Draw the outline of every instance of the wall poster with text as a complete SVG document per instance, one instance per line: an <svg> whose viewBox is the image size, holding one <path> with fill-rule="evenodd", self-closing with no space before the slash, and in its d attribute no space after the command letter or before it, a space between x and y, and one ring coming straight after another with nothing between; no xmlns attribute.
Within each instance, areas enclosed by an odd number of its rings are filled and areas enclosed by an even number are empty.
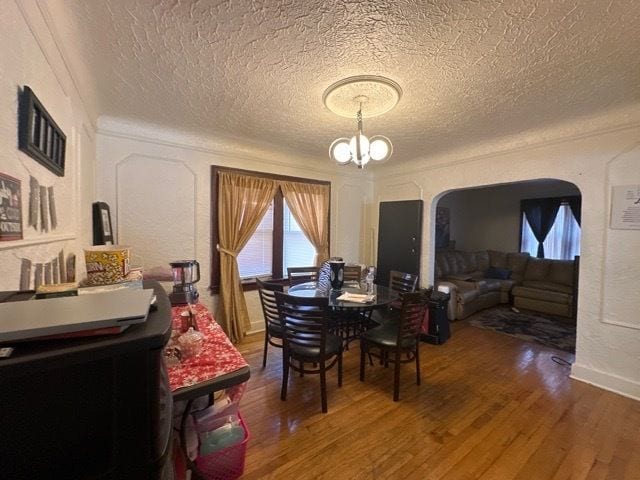
<svg viewBox="0 0 640 480"><path fill-rule="evenodd" d="M20 180L4 174L0 173L0 241L18 240L23 239L22 222L21 185Z"/></svg>

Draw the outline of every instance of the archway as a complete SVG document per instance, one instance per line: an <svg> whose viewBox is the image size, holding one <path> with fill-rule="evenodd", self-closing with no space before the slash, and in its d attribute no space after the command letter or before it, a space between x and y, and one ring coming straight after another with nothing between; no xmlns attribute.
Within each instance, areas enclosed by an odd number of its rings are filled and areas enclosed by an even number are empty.
<svg viewBox="0 0 640 480"><path fill-rule="evenodd" d="M572 353L575 349L579 269L581 193L578 187L572 183L555 179L533 180L444 191L436 197L432 205L432 250L434 286L452 294L447 314L452 321L468 320L472 325L489 328L540 343Z"/></svg>

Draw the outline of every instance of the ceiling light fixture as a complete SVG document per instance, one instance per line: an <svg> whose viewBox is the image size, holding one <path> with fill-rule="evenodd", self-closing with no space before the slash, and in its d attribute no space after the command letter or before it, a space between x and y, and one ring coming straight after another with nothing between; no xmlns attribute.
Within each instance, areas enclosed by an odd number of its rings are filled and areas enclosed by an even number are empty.
<svg viewBox="0 0 640 480"><path fill-rule="evenodd" d="M352 162L362 169L370 160L381 162L387 160L394 150L391 141L383 135L376 135L370 138L363 134L363 117L374 117L391 110L398 102L402 94L400 86L395 82L384 77L372 76L358 76L348 78L335 83L326 90L323 96L323 102L328 109L339 115L352 118L355 114L357 121L357 132L352 138L338 138L331 145L329 149L330 158L341 165L346 165Z"/></svg>

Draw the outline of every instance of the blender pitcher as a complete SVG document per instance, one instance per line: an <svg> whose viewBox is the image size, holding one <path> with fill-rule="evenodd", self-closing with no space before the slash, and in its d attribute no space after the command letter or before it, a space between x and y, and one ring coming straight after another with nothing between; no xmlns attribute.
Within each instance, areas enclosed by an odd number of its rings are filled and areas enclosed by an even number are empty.
<svg viewBox="0 0 640 480"><path fill-rule="evenodd" d="M169 263L172 269L173 283L173 290L169 296L172 305L176 305L192 303L196 302L199 295L194 285L200 280L200 272L199 263L195 260L180 260Z"/></svg>

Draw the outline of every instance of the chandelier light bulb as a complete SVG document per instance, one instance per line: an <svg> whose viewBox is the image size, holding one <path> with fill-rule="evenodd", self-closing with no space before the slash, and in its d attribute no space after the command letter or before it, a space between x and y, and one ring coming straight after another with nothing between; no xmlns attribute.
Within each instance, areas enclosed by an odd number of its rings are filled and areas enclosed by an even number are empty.
<svg viewBox="0 0 640 480"><path fill-rule="evenodd" d="M365 164L368 162L369 152L369 139L364 135L360 133L352 137L349 144L351 155L353 160L356 164L360 165L360 163ZM366 161L358 163L358 160L366 158L364 157L368 157ZM359 141L359 153L358 150L358 139Z"/></svg>
<svg viewBox="0 0 640 480"><path fill-rule="evenodd" d="M339 138L332 143L330 147L330 157L339 164L344 165L348 164L351 160L351 152L348 138Z"/></svg>
<svg viewBox="0 0 640 480"><path fill-rule="evenodd" d="M388 138L381 135L371 137L369 152L370 156L372 160L380 162L386 160L391 156L392 150L392 145Z"/></svg>

